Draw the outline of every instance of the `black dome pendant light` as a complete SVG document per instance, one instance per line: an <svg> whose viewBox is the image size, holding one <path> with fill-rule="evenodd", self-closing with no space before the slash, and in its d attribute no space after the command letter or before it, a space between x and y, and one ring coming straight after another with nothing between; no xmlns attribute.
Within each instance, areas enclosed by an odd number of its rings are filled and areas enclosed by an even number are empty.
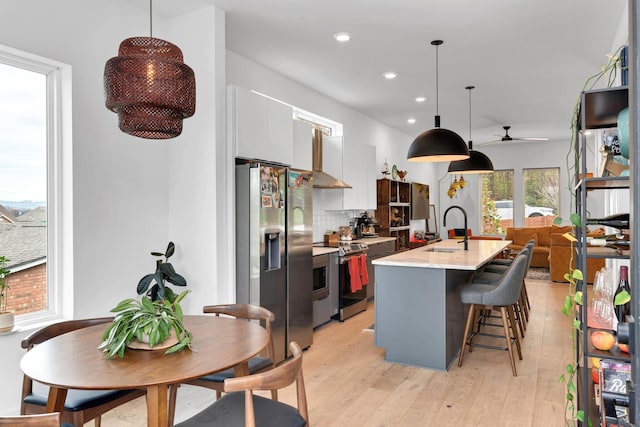
<svg viewBox="0 0 640 427"><path fill-rule="evenodd" d="M472 150L471 129L471 90L475 88L474 86L469 86L465 87L469 92L469 152L470 156L467 160L453 161L449 164L448 173L451 174L486 174L494 172L494 168L492 163L488 156L478 151Z"/></svg>
<svg viewBox="0 0 640 427"><path fill-rule="evenodd" d="M407 159L414 162L446 162L463 160L469 158L469 151L465 142L459 135L449 129L440 128L440 117L438 111L438 46L444 43L442 40L435 40L430 43L436 47L436 105L435 128L426 131L417 136L408 150Z"/></svg>

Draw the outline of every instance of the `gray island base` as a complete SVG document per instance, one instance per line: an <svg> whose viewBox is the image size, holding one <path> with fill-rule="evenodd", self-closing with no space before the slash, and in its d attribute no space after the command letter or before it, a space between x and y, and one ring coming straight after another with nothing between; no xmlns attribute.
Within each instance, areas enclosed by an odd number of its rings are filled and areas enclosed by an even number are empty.
<svg viewBox="0 0 640 427"><path fill-rule="evenodd" d="M464 251L457 240L447 240L429 246L395 254L375 261L375 345L386 349L385 361L442 371L446 371L455 359L460 349L466 318L466 307L460 302L459 291L461 286L470 282L475 272L502 251L511 241L479 240L469 240L469 251Z"/></svg>

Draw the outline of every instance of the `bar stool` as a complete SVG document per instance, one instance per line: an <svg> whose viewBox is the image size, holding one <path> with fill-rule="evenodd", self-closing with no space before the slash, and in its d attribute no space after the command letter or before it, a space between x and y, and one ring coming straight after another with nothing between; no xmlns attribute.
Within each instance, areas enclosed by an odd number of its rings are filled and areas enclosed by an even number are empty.
<svg viewBox="0 0 640 427"><path fill-rule="evenodd" d="M475 275L473 280L475 283L490 284L496 284L509 267L514 260L509 260L509 265L502 265L498 264L486 266L483 271ZM526 282L523 277L523 283L520 297L515 307L514 306L522 334L524 338L524 330L526 330L526 322L528 322L529 318L530 305L528 301L528 294L526 290ZM529 269L533 254L533 248L535 244L535 240L530 240L518 254L527 254L527 266L525 272L525 276ZM498 261L508 261L506 260L495 260Z"/></svg>
<svg viewBox="0 0 640 427"><path fill-rule="evenodd" d="M458 366L461 368L467 344L471 353L472 346L508 351L512 369L513 376L517 376L513 346L514 342L520 359L522 361L522 354L519 337L514 323L516 323L512 306L517 302L520 294L527 263L527 255L519 254L514 260L512 264L496 285L472 283L462 287L460 293L462 303L470 304L458 362ZM483 310L499 310L503 324L504 336L484 333L479 331L472 332L472 326ZM496 337L505 337L507 348L473 342L473 338L478 335Z"/></svg>
<svg viewBox="0 0 640 427"><path fill-rule="evenodd" d="M489 262L487 266L485 267L485 271L490 272L503 272L512 263L513 259L496 259ZM526 286L526 282L523 285L523 293L524 301L526 304L525 311L526 309L527 321L528 319L528 315L531 308L530 302ZM529 260L527 270L529 269L531 262L535 245L535 240L531 239L526 243L524 247L530 250L529 256Z"/></svg>

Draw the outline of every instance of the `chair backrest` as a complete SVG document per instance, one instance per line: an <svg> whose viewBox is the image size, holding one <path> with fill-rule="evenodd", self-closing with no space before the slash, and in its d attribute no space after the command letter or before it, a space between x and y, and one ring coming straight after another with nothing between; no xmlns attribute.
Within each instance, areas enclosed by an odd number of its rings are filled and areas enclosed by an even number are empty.
<svg viewBox="0 0 640 427"><path fill-rule="evenodd" d="M451 229L448 229L448 238L450 239L459 238L463 238L465 233L464 228L455 228ZM471 237L472 235L472 231L471 229L467 229L467 237Z"/></svg>
<svg viewBox="0 0 640 427"><path fill-rule="evenodd" d="M97 318L73 320L60 322L49 325L35 331L22 340L21 347L24 349L30 350L34 346L42 343L54 337L61 335L65 333L84 328L113 321L113 317L105 317L101 318Z"/></svg>
<svg viewBox="0 0 640 427"><path fill-rule="evenodd" d="M203 306L203 313L215 314L216 316L223 315L232 316L239 319L256 320L263 322L269 337L269 342L267 346L267 355L271 360L275 360L275 350L272 337L272 323L275 319L274 313L263 307L250 304L222 304L218 305Z"/></svg>
<svg viewBox="0 0 640 427"><path fill-rule="evenodd" d="M60 412L51 413L31 415L9 416L0 416L0 426L23 427L60 427Z"/></svg>
<svg viewBox="0 0 640 427"><path fill-rule="evenodd" d="M87 327L110 322L113 321L113 317L103 317L101 318L96 318L73 320L60 322L49 325L37 330L30 334L21 341L21 347L29 351L35 346L55 337L69 332ZM24 405L24 398L33 392L33 380L26 375L23 375L22 397Z"/></svg>
<svg viewBox="0 0 640 427"><path fill-rule="evenodd" d="M524 277L526 273L527 254L521 253L516 256L508 269L503 275L494 290L484 292L482 296L482 304L488 305L505 306L514 304L518 300L521 290Z"/></svg>
<svg viewBox="0 0 640 427"><path fill-rule="evenodd" d="M295 382L296 386L297 405L298 411L304 420L308 423L308 412L305 387L302 370L302 351L299 345L293 340L289 345L294 356L280 365L268 371L251 375L226 379L224 383L224 392L230 392L245 391L245 426L255 426L255 418L253 410L253 390L271 390L284 388Z"/></svg>
<svg viewBox="0 0 640 427"><path fill-rule="evenodd" d="M535 244L536 241L534 239L530 239L525 245L523 249L526 248L528 249L528 255L525 273L525 276L529 268L532 260Z"/></svg>

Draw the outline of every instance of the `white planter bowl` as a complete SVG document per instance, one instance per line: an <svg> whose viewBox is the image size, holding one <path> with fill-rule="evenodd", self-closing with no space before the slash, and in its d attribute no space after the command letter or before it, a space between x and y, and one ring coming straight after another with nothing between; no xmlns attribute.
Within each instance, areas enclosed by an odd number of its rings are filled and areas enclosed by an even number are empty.
<svg viewBox="0 0 640 427"><path fill-rule="evenodd" d="M0 333L5 333L10 332L13 330L14 326L14 312L10 311L7 312L1 313L0 314Z"/></svg>

